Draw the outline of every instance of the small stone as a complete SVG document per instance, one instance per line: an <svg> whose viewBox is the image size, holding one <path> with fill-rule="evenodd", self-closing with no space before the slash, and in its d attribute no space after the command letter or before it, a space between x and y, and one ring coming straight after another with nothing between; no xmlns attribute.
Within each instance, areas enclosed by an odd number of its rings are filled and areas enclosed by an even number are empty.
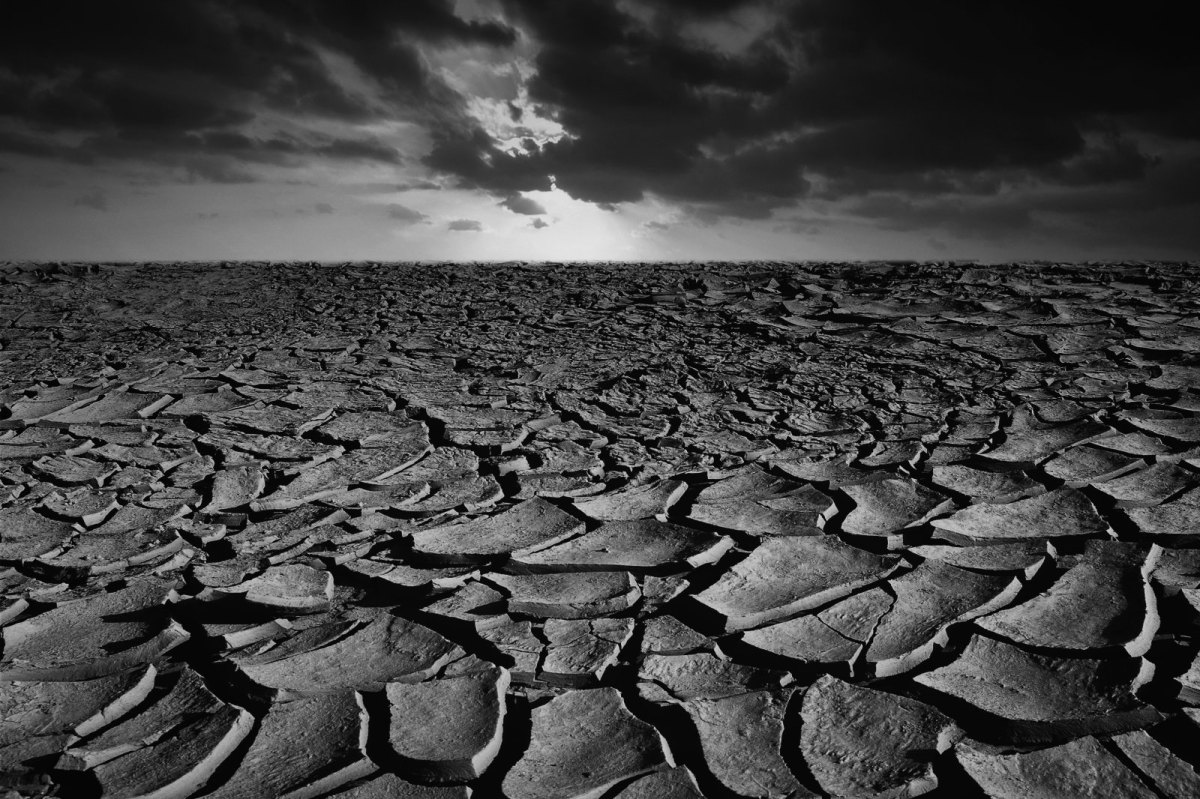
<svg viewBox="0 0 1200 799"><path fill-rule="evenodd" d="M255 464L228 467L214 474L208 502L201 510L209 513L241 507L258 497L264 489L266 484L265 476L261 468Z"/></svg>

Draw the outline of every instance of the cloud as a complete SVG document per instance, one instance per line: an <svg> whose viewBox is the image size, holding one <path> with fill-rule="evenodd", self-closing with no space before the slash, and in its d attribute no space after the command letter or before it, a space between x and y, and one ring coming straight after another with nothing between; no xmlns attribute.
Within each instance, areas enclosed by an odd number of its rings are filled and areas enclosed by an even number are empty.
<svg viewBox="0 0 1200 799"><path fill-rule="evenodd" d="M550 226L548 222L540 218L535 218L530 224L529 226L535 229L542 229Z"/></svg>
<svg viewBox="0 0 1200 799"><path fill-rule="evenodd" d="M330 204L325 202L319 202L315 204L314 209L318 214L333 214L335 211L334 207Z"/></svg>
<svg viewBox="0 0 1200 799"><path fill-rule="evenodd" d="M73 203L74 206L90 208L97 211L104 212L109 211L107 196L100 190L94 190L76 198Z"/></svg>
<svg viewBox="0 0 1200 799"><path fill-rule="evenodd" d="M390 204L387 208L388 218L404 223L411 224L427 222L428 216L423 213L399 204Z"/></svg>
<svg viewBox="0 0 1200 799"><path fill-rule="evenodd" d="M516 214L527 215L542 215L546 213L546 209L536 201L518 194L513 194L500 203L501 206Z"/></svg>
<svg viewBox="0 0 1200 799"><path fill-rule="evenodd" d="M376 141L365 140L336 139L328 143L314 148L316 154L333 158L370 161L398 164L402 162L401 156L394 148Z"/></svg>
<svg viewBox="0 0 1200 799"><path fill-rule="evenodd" d="M472 125L438 131L426 165L501 197L546 188L549 174L568 195L605 207L655 196L708 218L767 219L814 196L848 203L882 191L902 190L945 199L996 193L1003 186L1068 186L1081 197L1112 181L1139 181L1174 158L1155 152L1147 136L1174 136L1188 153L1200 150L1200 111L1188 100L1200 75L1200 59L1165 3L1134 15L1090 15L1088 36L1080 36L1077 10L1059 6L1031 13L1020 6L988 5L987 11L931 0L896 5L863 0L810 0L795 4L656 0L641 5L595 0L565 4L539 0L502 0L510 19L537 43L536 71L528 84L529 101L563 126L566 137L530 148L512 148ZM709 20L728 18L743 7L775 14L756 41L741 49L722 49L689 39L670 15ZM995 217L1002 229L1020 219L1012 212Z"/></svg>
<svg viewBox="0 0 1200 799"><path fill-rule="evenodd" d="M426 180L417 180L395 186L393 190L398 192L402 192L418 190L441 190L442 186L434 181Z"/></svg>
<svg viewBox="0 0 1200 799"><path fill-rule="evenodd" d="M281 4L267 0L177 0L169 5L146 0L113 4L80 4L67 12L39 3L8 9L0 34L0 121L9 122L0 136L0 150L49 158L129 160L181 166L189 180L205 180L236 173L244 163L302 166L321 159L400 164L403 158L392 143L373 137L340 134L337 128L409 120L421 123L459 114L464 101L427 67L421 48L467 45L506 48L516 41L516 31L498 19L465 20L455 13L453 0L416 0L412 2L317 0Z"/></svg>
<svg viewBox="0 0 1200 799"><path fill-rule="evenodd" d="M206 182L222 184L239 184L256 182L257 178L241 165L220 159L200 157L183 159L181 166L185 176L185 181L189 183Z"/></svg>
<svg viewBox="0 0 1200 799"><path fill-rule="evenodd" d="M469 219L458 219L450 222L447 227L449 231L466 232L480 232L484 229L480 221Z"/></svg>
<svg viewBox="0 0 1200 799"><path fill-rule="evenodd" d="M1029 229L1034 223L1033 209L1025 202L1011 198L987 198L971 201L955 198L937 198L929 200L915 200L895 195L880 195L862 199L849 206L848 211L855 216L875 221L881 229L901 231L932 230L943 230L963 236L988 239L1003 238Z"/></svg>
<svg viewBox="0 0 1200 799"><path fill-rule="evenodd" d="M552 188L605 209L647 200L704 224L783 223L799 214L905 231L928 228L930 235L1009 235L1058 217L1106 224L1157 207L1171 220L1198 202L1192 167L1200 156L1200 108L1194 100L1200 57L1174 3L1148 0L1133 13L1080 13L1075 4L956 4L946 0L882 3L872 0L471 0L304 0L282 3L265 0L133 0L79 5L66 14L52 3L13 3L0 32L0 167L32 162L95 170L81 185L104 185L116 164L141 179L229 186L308 178L372 193L463 188L516 214L538 217L547 211L527 194Z"/></svg>

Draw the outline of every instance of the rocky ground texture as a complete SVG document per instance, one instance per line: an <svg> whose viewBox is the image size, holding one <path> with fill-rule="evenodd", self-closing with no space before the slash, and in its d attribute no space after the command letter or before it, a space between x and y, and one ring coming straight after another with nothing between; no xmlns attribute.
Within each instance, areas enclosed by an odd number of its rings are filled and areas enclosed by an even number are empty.
<svg viewBox="0 0 1200 799"><path fill-rule="evenodd" d="M0 265L0 792L9 797L503 797L522 799L847 796L1176 797L1200 795L1200 638L1200 273L1183 264L754 264L718 265Z"/></svg>

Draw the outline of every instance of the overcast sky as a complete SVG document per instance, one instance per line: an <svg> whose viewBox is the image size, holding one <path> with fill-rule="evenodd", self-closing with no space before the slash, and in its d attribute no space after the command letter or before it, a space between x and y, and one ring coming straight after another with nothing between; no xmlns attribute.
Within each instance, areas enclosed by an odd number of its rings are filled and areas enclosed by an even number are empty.
<svg viewBox="0 0 1200 799"><path fill-rule="evenodd" d="M163 0L90 2L7 3L0 26L0 259L303 259L307 260L544 259L1046 259L1200 258L1200 49L1180 3L1147 1L1134 4L861 0Z"/></svg>

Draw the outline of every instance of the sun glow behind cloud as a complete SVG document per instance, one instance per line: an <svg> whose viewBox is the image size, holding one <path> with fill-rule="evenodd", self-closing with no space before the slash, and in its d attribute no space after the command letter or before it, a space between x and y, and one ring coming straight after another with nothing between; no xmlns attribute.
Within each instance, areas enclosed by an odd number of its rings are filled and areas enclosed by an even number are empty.
<svg viewBox="0 0 1200 799"><path fill-rule="evenodd" d="M398 256L403 259L446 258L453 260L644 260L656 257L654 244L635 235L642 223L642 214L630 210L606 211L593 204L575 200L559 190L528 192L524 196L545 208L545 214L531 215L513 213L494 200L481 203L475 194L459 189L440 192L419 192L421 206L430 217L425 223L399 225L391 232ZM463 218L479 221L481 230L449 230L449 224ZM405 201L398 196L381 198L383 202Z"/></svg>

